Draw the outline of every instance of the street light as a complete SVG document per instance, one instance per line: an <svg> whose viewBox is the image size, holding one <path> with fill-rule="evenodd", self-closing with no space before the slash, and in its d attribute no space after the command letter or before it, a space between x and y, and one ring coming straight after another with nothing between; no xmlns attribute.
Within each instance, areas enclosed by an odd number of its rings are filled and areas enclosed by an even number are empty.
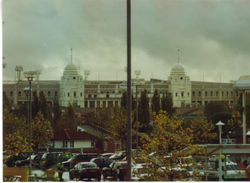
<svg viewBox="0 0 250 183"><path fill-rule="evenodd" d="M34 77L36 77L38 75L38 71L27 71L25 72L24 73L24 77L27 78L27 79L29 83L29 93L28 91L29 98L28 102L29 106L28 116L29 130L29 149L30 147L29 154L29 175L31 175L31 168L32 170L31 161L31 146L32 130L32 115L31 117L32 111L32 107L31 90L31 83Z"/></svg>
<svg viewBox="0 0 250 183"><path fill-rule="evenodd" d="M221 154L221 147L219 149L219 181L223 181L222 176L222 169ZM220 122L216 123L216 127L217 125L219 129L219 144L221 145L221 136L222 126L225 124L223 122L219 121Z"/></svg>
<svg viewBox="0 0 250 183"><path fill-rule="evenodd" d="M29 87L25 87L24 90L24 92L27 98L26 100L27 104L27 113L26 126L28 125L29 121L29 89L30 91ZM28 137L28 130L26 130L26 134Z"/></svg>

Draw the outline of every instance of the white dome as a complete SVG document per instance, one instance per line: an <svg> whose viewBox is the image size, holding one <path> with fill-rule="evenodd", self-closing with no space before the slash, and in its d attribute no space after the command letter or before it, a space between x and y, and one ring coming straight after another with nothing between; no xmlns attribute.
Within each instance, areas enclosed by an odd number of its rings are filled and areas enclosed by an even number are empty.
<svg viewBox="0 0 250 183"><path fill-rule="evenodd" d="M183 65L179 64L177 64L172 68L171 73L185 73L185 69L184 69Z"/></svg>
<svg viewBox="0 0 250 183"><path fill-rule="evenodd" d="M67 74L72 75L79 75L79 70L74 64L70 63L71 64L66 65L65 69L64 67L64 71L63 75Z"/></svg>

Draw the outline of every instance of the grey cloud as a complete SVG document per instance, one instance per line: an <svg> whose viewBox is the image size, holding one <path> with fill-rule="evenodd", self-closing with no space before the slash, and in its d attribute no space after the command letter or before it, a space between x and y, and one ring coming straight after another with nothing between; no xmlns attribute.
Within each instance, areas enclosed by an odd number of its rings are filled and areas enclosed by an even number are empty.
<svg viewBox="0 0 250 183"><path fill-rule="evenodd" d="M69 63L69 51L72 46L74 63L80 66L82 70L89 69L93 71L91 78L96 79L98 71L106 79L113 79L117 72L123 78L123 68L126 63L126 0L45 0L41 1L29 0L12 0L3 2L3 19L5 23L3 30L3 52L8 65L4 71L4 78L13 78L15 65L23 65L25 70L42 68L43 72L41 78L50 79L60 78L60 74L55 75ZM192 80L199 80L204 72L213 80L219 79L216 73L223 73L225 78L236 79L242 74L249 74L250 55L249 48L250 36L249 32L250 28L250 5L249 1L219 0L132 0L132 58L134 69L142 69L142 77L151 78L153 71L158 73L154 75L165 80L170 71L170 67L177 62L177 48L181 49L181 61L185 66ZM57 73L51 73L55 69Z"/></svg>

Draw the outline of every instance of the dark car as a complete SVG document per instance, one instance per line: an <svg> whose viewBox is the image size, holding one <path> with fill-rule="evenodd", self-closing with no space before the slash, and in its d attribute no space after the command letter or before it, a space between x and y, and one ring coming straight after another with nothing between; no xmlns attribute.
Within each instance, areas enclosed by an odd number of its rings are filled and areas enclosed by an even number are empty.
<svg viewBox="0 0 250 183"><path fill-rule="evenodd" d="M110 160L118 161L122 161L122 159L126 157L126 151L122 151L118 153L116 153L108 158L112 159Z"/></svg>
<svg viewBox="0 0 250 183"><path fill-rule="evenodd" d="M70 169L74 167L77 163L82 162L88 162L93 158L99 157L98 156L98 154L94 153L87 153L83 154L79 154L73 157L66 161L62 162L62 163L64 166L65 167Z"/></svg>
<svg viewBox="0 0 250 183"><path fill-rule="evenodd" d="M117 177L120 181L124 181L127 173L127 161L120 161L116 162L113 168L113 169L115 173L114 177L117 179Z"/></svg>
<svg viewBox="0 0 250 183"><path fill-rule="evenodd" d="M76 178L80 180L86 179L91 180L91 178L94 178L98 180L99 182L101 179L101 170L95 163L91 162L80 162L75 165L73 169L70 170L69 175L70 179L74 179Z"/></svg>
<svg viewBox="0 0 250 183"><path fill-rule="evenodd" d="M42 161L41 165L43 168L47 168L52 166L53 165L58 164L56 163L60 162L60 157L62 153L60 152L46 152L48 153L44 153L42 156L41 161Z"/></svg>
<svg viewBox="0 0 250 183"><path fill-rule="evenodd" d="M15 166L15 162L20 160L24 160L28 158L30 154L29 152L20 152L20 153L13 155L9 157L6 160L5 164L9 167L13 167Z"/></svg>
<svg viewBox="0 0 250 183"><path fill-rule="evenodd" d="M96 163L99 168L101 168L108 167L112 161L113 160L108 159L110 158L102 157L103 156L95 158L94 158L89 161L92 162Z"/></svg>
<svg viewBox="0 0 250 183"><path fill-rule="evenodd" d="M109 177L114 178L115 174L114 166L116 162L115 161L111 163L108 167L104 167L102 170L103 178L106 179Z"/></svg>

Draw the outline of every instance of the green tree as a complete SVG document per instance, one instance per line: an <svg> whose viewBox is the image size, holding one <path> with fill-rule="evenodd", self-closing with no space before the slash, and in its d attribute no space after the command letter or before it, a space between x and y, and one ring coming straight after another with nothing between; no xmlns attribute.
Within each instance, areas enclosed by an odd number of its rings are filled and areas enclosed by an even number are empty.
<svg viewBox="0 0 250 183"><path fill-rule="evenodd" d="M191 135L192 131L190 128L183 129L182 126L183 120L179 119L174 115L172 116L168 115L165 111L160 111L158 115L154 117L153 129L150 135L150 137L145 134L141 139L142 143L139 150L136 154L136 158L144 161L151 166L146 166L145 170L147 173L146 181L171 181L182 180L181 172L175 171L177 167L183 167L187 162L181 164L180 160L194 153L199 153L201 150L195 145L193 145L193 140ZM198 175L195 171L194 175ZM185 161L190 161L188 160L182 160Z"/></svg>
<svg viewBox="0 0 250 183"><path fill-rule="evenodd" d="M36 117L32 120L32 143L35 145L33 146L36 151L40 148L47 144L53 137L53 129L51 123L51 122L44 118L43 114L40 112L38 112Z"/></svg>
<svg viewBox="0 0 250 183"><path fill-rule="evenodd" d="M47 103L46 98L43 92L40 92L39 99L39 103L40 111L43 115L45 119L51 119L51 114L50 110L51 111L50 107Z"/></svg>
<svg viewBox="0 0 250 183"><path fill-rule="evenodd" d="M166 92L163 96L161 102L161 110L166 111L168 115L169 113L170 117L172 115L175 113L175 109L173 107L173 103L171 94L168 92Z"/></svg>
<svg viewBox="0 0 250 183"><path fill-rule="evenodd" d="M227 123L232 117L232 113L230 108L229 107L227 103L219 101L210 101L205 107L205 112L204 112L207 119L212 121L214 125L218 122L221 121L226 124L225 125L223 128L223 132L222 136L225 137L228 135L229 131L231 131L230 127ZM218 135L218 128L216 128L215 131Z"/></svg>
<svg viewBox="0 0 250 183"><path fill-rule="evenodd" d="M34 118L40 110L40 104L39 99L36 92L35 93L33 97L32 108L32 117Z"/></svg>
<svg viewBox="0 0 250 183"><path fill-rule="evenodd" d="M155 90L154 93L152 100L152 111L156 113L157 115L159 113L160 107L160 97L158 93L158 90Z"/></svg>
<svg viewBox="0 0 250 183"><path fill-rule="evenodd" d="M58 98L54 98L53 107L53 114L52 123L53 129L54 129L58 128L59 122L62 116L61 109L59 105Z"/></svg>
<svg viewBox="0 0 250 183"><path fill-rule="evenodd" d="M127 92L123 92L121 100L121 107L125 109L127 108Z"/></svg>
<svg viewBox="0 0 250 183"><path fill-rule="evenodd" d="M76 114L75 111L74 107L71 105L69 105L66 109L63 115L62 116L62 117L58 124L59 124L57 129L55 130L62 130L66 128L67 129L69 129L73 131L76 131L77 126L79 123L79 119L78 119Z"/></svg>
<svg viewBox="0 0 250 183"><path fill-rule="evenodd" d="M150 128L149 124L150 120L149 111L149 99L147 95L147 91L145 89L141 94L141 95L138 107L138 120L141 127L138 131L145 132L149 133L151 128Z"/></svg>

